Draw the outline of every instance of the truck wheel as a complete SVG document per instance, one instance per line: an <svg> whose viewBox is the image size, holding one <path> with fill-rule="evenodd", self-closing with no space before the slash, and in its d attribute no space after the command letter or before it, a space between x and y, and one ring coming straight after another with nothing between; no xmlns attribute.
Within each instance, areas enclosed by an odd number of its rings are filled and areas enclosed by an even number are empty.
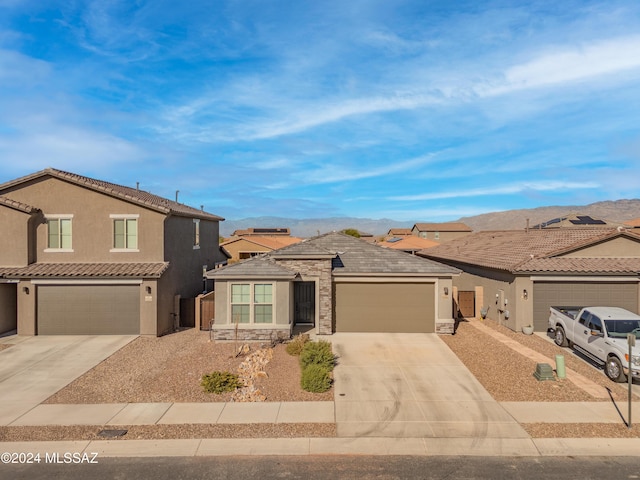
<svg viewBox="0 0 640 480"><path fill-rule="evenodd" d="M619 383L626 381L626 375L624 374L622 366L620 360L614 356L609 356L605 364L605 372L607 376L613 381Z"/></svg>
<svg viewBox="0 0 640 480"><path fill-rule="evenodd" d="M564 329L560 326L557 326L555 330L554 337L555 344L561 347L567 347L568 345L568 341L567 341Z"/></svg>

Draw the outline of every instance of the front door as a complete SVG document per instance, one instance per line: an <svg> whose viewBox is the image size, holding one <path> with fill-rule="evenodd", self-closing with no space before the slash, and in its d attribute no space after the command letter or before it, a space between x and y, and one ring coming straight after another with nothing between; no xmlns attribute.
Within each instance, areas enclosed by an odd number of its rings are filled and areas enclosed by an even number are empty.
<svg viewBox="0 0 640 480"><path fill-rule="evenodd" d="M298 324L315 325L315 282L294 282L294 307L295 313L294 324Z"/></svg>

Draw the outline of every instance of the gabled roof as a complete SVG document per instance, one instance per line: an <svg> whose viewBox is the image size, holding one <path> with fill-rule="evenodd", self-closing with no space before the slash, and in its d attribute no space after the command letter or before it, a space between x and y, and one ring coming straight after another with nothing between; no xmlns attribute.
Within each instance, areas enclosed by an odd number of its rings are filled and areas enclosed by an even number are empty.
<svg viewBox="0 0 640 480"><path fill-rule="evenodd" d="M401 275L414 274L419 275L460 274L459 270L455 268L422 258L408 255L404 252L387 249L354 237L338 232L333 232L318 236L295 245L277 251L269 254L275 258L287 258L287 250L294 250L302 258L307 250L313 258L318 252L324 251L335 259L333 272L334 276L347 275Z"/></svg>
<svg viewBox="0 0 640 480"><path fill-rule="evenodd" d="M412 232L410 228L392 228L388 231L387 235L392 236L399 236L412 235Z"/></svg>
<svg viewBox="0 0 640 480"><path fill-rule="evenodd" d="M206 277L212 279L226 280L239 279L276 279L280 278L285 279L294 279L297 273L276 263L275 260L265 255L260 255L247 260L207 272Z"/></svg>
<svg viewBox="0 0 640 480"><path fill-rule="evenodd" d="M587 272L591 271L606 272L619 272L622 264L615 258L592 259L588 258L566 258L557 256L617 237L622 236L639 240L640 236L610 228L604 229L563 228L559 229L516 230L500 231L483 231L419 252L419 255L436 260L448 261L513 272L547 271L554 272L564 271ZM635 258L629 258L625 272L634 270Z"/></svg>
<svg viewBox="0 0 640 480"><path fill-rule="evenodd" d="M168 262L158 262L154 263L36 263L23 267L0 268L0 277L9 278L91 278L159 278L169 266Z"/></svg>
<svg viewBox="0 0 640 480"><path fill-rule="evenodd" d="M427 231L450 232L473 232L472 228L465 224L461 222L445 222L443 223L416 223L412 229L416 229L420 231Z"/></svg>
<svg viewBox="0 0 640 480"><path fill-rule="evenodd" d="M11 199L4 196L0 196L0 206L4 206L20 211L24 213L31 214L41 210L37 208Z"/></svg>
<svg viewBox="0 0 640 480"><path fill-rule="evenodd" d="M0 192L21 184L48 176L62 180L117 198L169 215L176 215L216 221L222 221L224 218L138 189L115 184L51 168L47 168L38 172L13 180L0 185Z"/></svg>
<svg viewBox="0 0 640 480"><path fill-rule="evenodd" d="M318 259L331 260L333 268L332 275L337 276L413 276L419 277L445 275L456 275L461 272L456 268L423 258L409 255L401 251L391 250L339 232L333 232L318 236L266 254L207 273L207 278L222 279L234 279L264 277L274 278L278 276L294 278L296 273L279 262L283 260L314 260Z"/></svg>
<svg viewBox="0 0 640 480"><path fill-rule="evenodd" d="M239 241L243 241L256 244L257 245L274 250L302 241L302 238L284 236L280 237L258 236L241 236L243 237L234 238L226 241L219 246L223 247Z"/></svg>

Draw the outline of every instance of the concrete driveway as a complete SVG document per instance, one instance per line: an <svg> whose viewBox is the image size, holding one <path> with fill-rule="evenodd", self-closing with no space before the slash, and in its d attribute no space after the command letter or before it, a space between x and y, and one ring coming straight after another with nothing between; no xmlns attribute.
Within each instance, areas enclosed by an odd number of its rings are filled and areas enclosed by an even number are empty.
<svg viewBox="0 0 640 480"><path fill-rule="evenodd" d="M102 335L100 336L35 336L31 337L15 336L1 338L0 343L13 344L10 348L0 351L0 425L7 425L36 406L133 340L137 336L118 336Z"/></svg>
<svg viewBox="0 0 640 480"><path fill-rule="evenodd" d="M506 410L495 401L449 348L434 334L400 334L336 333L329 338L333 345L334 352L339 358L334 372L336 420L338 437L420 437L529 438L527 434Z"/></svg>

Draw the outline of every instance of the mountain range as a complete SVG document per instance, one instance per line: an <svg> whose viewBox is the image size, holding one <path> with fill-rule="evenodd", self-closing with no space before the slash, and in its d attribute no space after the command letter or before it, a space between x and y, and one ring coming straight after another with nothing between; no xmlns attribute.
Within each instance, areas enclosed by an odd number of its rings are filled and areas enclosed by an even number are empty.
<svg viewBox="0 0 640 480"><path fill-rule="evenodd" d="M528 219L530 226L573 213L578 213L609 221L622 223L631 219L640 218L640 199L622 199L624 200L605 201L579 206L552 206L486 213L454 220L468 224L474 231L487 230L509 230L526 228ZM289 227L292 235L305 238L331 231L352 228L375 235L385 235L390 228L410 228L416 223L431 223L431 219L417 219L412 222L400 221L389 219L373 219L349 217L316 218L306 219L295 219L280 217L254 217L235 220L226 220L220 224L220 234L225 237L230 236L235 230L256 227Z"/></svg>

